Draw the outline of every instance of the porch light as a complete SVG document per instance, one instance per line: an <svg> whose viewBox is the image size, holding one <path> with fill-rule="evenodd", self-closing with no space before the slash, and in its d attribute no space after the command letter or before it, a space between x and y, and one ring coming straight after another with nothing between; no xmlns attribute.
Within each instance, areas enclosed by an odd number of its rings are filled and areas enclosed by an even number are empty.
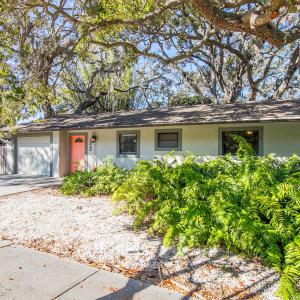
<svg viewBox="0 0 300 300"><path fill-rule="evenodd" d="M92 136L91 141L91 143L95 143L97 139L96 136Z"/></svg>
<svg viewBox="0 0 300 300"><path fill-rule="evenodd" d="M91 139L90 137L89 144L89 151L93 151L93 146L96 142L96 138L97 139L95 135L93 135Z"/></svg>
<svg viewBox="0 0 300 300"><path fill-rule="evenodd" d="M248 130L247 132L246 130L247 135L253 135L253 131L252 130Z"/></svg>

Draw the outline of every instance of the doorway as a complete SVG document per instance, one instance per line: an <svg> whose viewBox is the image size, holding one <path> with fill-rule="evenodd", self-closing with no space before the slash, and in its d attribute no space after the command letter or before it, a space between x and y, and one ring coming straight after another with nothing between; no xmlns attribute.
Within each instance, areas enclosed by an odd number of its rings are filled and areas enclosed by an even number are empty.
<svg viewBox="0 0 300 300"><path fill-rule="evenodd" d="M70 147L69 172L72 173L77 170L84 170L86 167L85 163L86 147L86 141L87 139L85 134L71 134L69 140L70 138Z"/></svg>

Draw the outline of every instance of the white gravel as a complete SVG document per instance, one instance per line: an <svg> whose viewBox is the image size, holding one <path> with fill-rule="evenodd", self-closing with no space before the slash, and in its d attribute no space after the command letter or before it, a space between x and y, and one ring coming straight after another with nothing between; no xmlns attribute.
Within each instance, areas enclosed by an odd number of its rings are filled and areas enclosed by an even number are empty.
<svg viewBox="0 0 300 300"><path fill-rule="evenodd" d="M190 251L186 258L176 256L175 249L165 249L161 244L161 239L149 237L145 231L136 232L132 230L132 217L124 215L117 216L113 214L113 207L108 197L96 198L82 198L61 196L54 188L41 191L31 192L10 196L0 199L0 239L11 239L15 242L111 270L118 271L130 276L157 283L166 287L175 288L180 291L195 291L194 296L200 295L208 299L277 299L274 295L278 281L278 277L272 269L265 268L256 260L247 260L217 249L206 249Z"/></svg>

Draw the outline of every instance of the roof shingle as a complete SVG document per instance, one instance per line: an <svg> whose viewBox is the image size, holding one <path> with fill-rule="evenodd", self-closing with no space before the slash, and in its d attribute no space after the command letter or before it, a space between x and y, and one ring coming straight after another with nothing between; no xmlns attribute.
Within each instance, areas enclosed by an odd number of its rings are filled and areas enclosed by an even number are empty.
<svg viewBox="0 0 300 300"><path fill-rule="evenodd" d="M185 106L175 107L168 109L140 110L136 111L125 111L113 113L95 113L75 115L76 114L62 115L47 119L40 120L25 124L17 125L15 129L19 132L52 131L67 129L117 128L158 126L183 124L208 124L229 123L252 122L292 121L300 121L300 101L296 100L287 100L283 101L263 102L252 102L229 104L201 105ZM0 131L8 131L8 128L2 128Z"/></svg>

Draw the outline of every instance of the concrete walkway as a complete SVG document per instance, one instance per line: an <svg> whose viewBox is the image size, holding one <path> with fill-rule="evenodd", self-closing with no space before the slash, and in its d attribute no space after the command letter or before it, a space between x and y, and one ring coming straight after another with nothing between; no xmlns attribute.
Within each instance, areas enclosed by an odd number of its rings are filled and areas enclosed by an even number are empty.
<svg viewBox="0 0 300 300"><path fill-rule="evenodd" d="M168 300L191 299L192 298L135 280L127 278L122 275L108 272L94 268L72 261L64 259L45 253L15 245L7 241L0 240L0 299L30 300L57 299L82 300L93 300L97 299L112 300L131 300L135 299L152 300Z"/></svg>
<svg viewBox="0 0 300 300"><path fill-rule="evenodd" d="M63 178L55 178L44 176L39 176L17 175L0 175L0 196L4 196L12 194L24 192L57 185L61 184Z"/></svg>

